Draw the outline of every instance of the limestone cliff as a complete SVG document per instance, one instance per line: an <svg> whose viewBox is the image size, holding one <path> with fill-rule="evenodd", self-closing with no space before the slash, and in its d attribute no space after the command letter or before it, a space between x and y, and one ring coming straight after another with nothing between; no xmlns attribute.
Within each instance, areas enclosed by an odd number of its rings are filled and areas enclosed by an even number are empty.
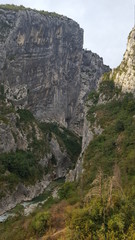
<svg viewBox="0 0 135 240"><path fill-rule="evenodd" d="M0 82L4 83L5 89L6 97L14 102L15 105L25 107L31 110L38 119L45 121L56 121L67 127L72 129L80 134L82 133L83 117L83 108L84 100L90 89L95 87L97 81L103 72L108 71L109 67L104 66L103 61L99 56L89 51L83 51L83 31L76 22L66 17L49 14L42 14L33 10L17 10L19 11L0 9Z"/></svg>
<svg viewBox="0 0 135 240"><path fill-rule="evenodd" d="M120 97L120 92L124 93L129 92L133 93L135 96L135 28L133 28L128 37L127 48L122 61L120 65L116 68L111 71L104 74L102 76L97 82L95 81L94 80L92 84L97 83L97 90L96 88L97 93L96 93L98 98L97 105L107 104L107 103L112 101L113 99L118 100ZM67 175L67 180L72 181L79 178L81 174L83 171L83 153L86 151L87 147L93 139L94 136L99 135L102 133L103 129L95 122L95 124L91 126L90 121L87 120L88 110L89 109L94 105L92 103L92 105L87 102L86 106L84 108L84 113L85 111L84 118L83 130L82 139L82 151L78 160L76 164L76 166L74 170L70 170L68 174ZM114 93L114 84L117 90ZM94 88L90 85L90 89ZM100 68L97 68L97 72L98 70ZM94 66L96 65L95 63ZM95 117L96 119L96 114Z"/></svg>
<svg viewBox="0 0 135 240"><path fill-rule="evenodd" d="M74 168L78 157L81 151L81 140L78 135L85 135L89 139L86 123L84 120L85 111L84 109L85 101L90 91L95 88L102 73L107 72L111 69L103 64L103 59L90 51L83 50L83 31L77 23L70 19L56 14L41 12L35 10L15 8L11 10L0 6L0 170L1 178L0 183L2 187L0 190L0 213L4 212L24 200L28 200L42 192L51 181L58 178L65 177L69 170ZM81 159L78 163L78 169L81 169ZM71 132L67 128L77 133L77 135ZM83 133L83 123L84 125L85 133ZM83 142L83 148L87 144Z"/></svg>
<svg viewBox="0 0 135 240"><path fill-rule="evenodd" d="M133 92L131 93L135 94L135 28L133 28L128 37L127 48L122 61L120 65L115 69L111 72L110 77L111 78L115 81L116 85L121 86L123 92Z"/></svg>

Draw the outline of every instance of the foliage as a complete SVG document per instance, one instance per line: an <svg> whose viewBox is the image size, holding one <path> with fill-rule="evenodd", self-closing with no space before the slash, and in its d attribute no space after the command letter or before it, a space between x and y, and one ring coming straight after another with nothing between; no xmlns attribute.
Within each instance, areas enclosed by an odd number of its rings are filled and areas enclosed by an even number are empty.
<svg viewBox="0 0 135 240"><path fill-rule="evenodd" d="M9 103L10 102L6 103L5 100L5 95L4 94L0 96L3 96L1 97L0 98L0 118L7 119L7 118L6 114L7 115L10 113L14 113L15 111L14 107L11 102ZM2 93L3 91L3 86L2 88Z"/></svg>
<svg viewBox="0 0 135 240"><path fill-rule="evenodd" d="M81 179L81 183L83 194L87 196L84 202L83 207L81 206L74 211L69 213L69 220L67 224L71 232L71 239L109 239L121 240L122 239L133 239L134 233L135 210L134 203L134 191L131 190L135 183L135 163L134 159L135 153L135 118L134 120L135 112L135 100L132 94L122 94L114 85L113 81L104 80L99 88L99 94L105 94L110 101L102 104L95 100L95 94L93 94L93 105L89 106L88 119L93 125L96 117L96 124L100 125L103 131L100 135L95 135L93 140L89 144L84 154L84 168L83 175Z"/></svg>
<svg viewBox="0 0 135 240"><path fill-rule="evenodd" d="M102 80L105 81L109 81L110 80L110 76L111 72L105 72L102 76Z"/></svg>
<svg viewBox="0 0 135 240"><path fill-rule="evenodd" d="M41 212L37 214L32 221L32 226L36 234L40 236L41 235L45 232L49 225L49 222L50 216L49 212Z"/></svg>
<svg viewBox="0 0 135 240"><path fill-rule="evenodd" d="M53 199L52 195L52 191L60 185L64 183L63 182L59 180L57 180L50 184L47 190L41 195L33 200L34 203L39 203L39 201L45 201L45 203L41 205L41 204L30 214L27 216L24 215L24 209L22 205L17 205L12 211L12 213L16 215L12 218L8 218L5 222L1 223L0 224L0 240L6 239L17 240L21 240L32 239L36 240L38 238L42 235L46 233L47 230L51 229L52 223L52 219L56 217L51 210L52 206L55 210L55 203L57 208L58 200ZM59 211L62 210L61 205ZM60 220L63 221L63 219Z"/></svg>
<svg viewBox="0 0 135 240"><path fill-rule="evenodd" d="M122 120L118 120L116 123L115 128L116 132L119 132L117 133L124 131L124 124Z"/></svg>
<svg viewBox="0 0 135 240"><path fill-rule="evenodd" d="M7 5L1 4L0 7L0 9L8 10L19 11L28 10L32 10L29 8L27 8L22 5L18 6L13 4L5 4ZM42 10L39 11L35 9L33 11L39 12L41 14L46 16L57 17L61 17L63 16L54 12L50 12Z"/></svg>
<svg viewBox="0 0 135 240"><path fill-rule="evenodd" d="M111 99L115 96L119 96L117 95L120 94L121 90L120 88L116 87L114 81L112 80L105 80L101 82L99 86L99 92L105 95L105 96L107 100Z"/></svg>
<svg viewBox="0 0 135 240"><path fill-rule="evenodd" d="M129 157L131 152L134 152L135 120L134 122L135 108L135 100L131 94L127 94L120 99L115 101L115 99L108 103L95 106L93 110L93 114L96 114L97 118L97 123L100 124L101 128L104 129L103 134L95 136L93 140L89 145L85 153L84 162L84 166L85 170L84 174L86 179L85 183L94 179L96 173L98 168L101 167L106 174L111 174L114 163L118 162L120 167L123 174L126 174L127 163L132 161L132 169L133 165L133 159ZM92 173L88 175L88 171ZM90 176L87 179L86 176Z"/></svg>
<svg viewBox="0 0 135 240"><path fill-rule="evenodd" d="M125 238L127 234L130 236L129 230L133 220L133 219L130 218L127 224L127 214L128 210L132 217L133 217L133 213L131 213L128 209L126 213L125 212L125 211L122 212L124 206L124 203L122 208L122 206L120 202L116 203L115 207L113 208L108 207L106 210L106 207L100 199L96 197L95 199L92 199L90 203L82 208L78 208L68 214L68 218L67 223L68 226L71 231L71 239L74 239L73 238L77 240L78 238L82 240L85 239L93 240L94 239L116 239L120 240ZM119 204L119 210L117 210L117 204Z"/></svg>
<svg viewBox="0 0 135 240"><path fill-rule="evenodd" d="M42 131L43 132L49 135L51 139L52 134L55 134L60 145L62 148L62 145L66 148L67 152L71 158L72 160L72 169L75 165L76 161L77 160L79 155L81 151L81 138L80 138L76 135L67 129L63 127L63 128L58 126L56 123L41 123L39 126Z"/></svg>
<svg viewBox="0 0 135 240"><path fill-rule="evenodd" d="M76 184L72 182L65 182L65 185L64 183L60 189L59 187L58 193L59 197L61 200L65 199L67 200L71 203L76 203L74 202L78 201L77 185L78 184Z"/></svg>
<svg viewBox="0 0 135 240"><path fill-rule="evenodd" d="M0 84L0 100L4 100L5 99L4 86L3 84Z"/></svg>
<svg viewBox="0 0 135 240"><path fill-rule="evenodd" d="M4 170L3 170L4 172L9 171L9 173L15 174L13 176L16 176L26 181L30 181L31 182L42 176L42 172L38 165L34 156L33 153L29 152L21 151L23 150L19 150L14 153L14 152L0 154L0 163ZM8 176L8 181L12 181L9 178L9 177L13 175L9 174ZM15 177L13 178L13 182L15 181ZM3 177L4 179L4 176Z"/></svg>
<svg viewBox="0 0 135 240"><path fill-rule="evenodd" d="M0 5L0 9L8 10L12 10L16 11L28 9L30 8L25 8L25 7L21 5L19 6L12 4L4 4L6 5L2 4Z"/></svg>
<svg viewBox="0 0 135 240"><path fill-rule="evenodd" d="M0 94L3 95L4 95L4 85L2 83L0 86Z"/></svg>
<svg viewBox="0 0 135 240"><path fill-rule="evenodd" d="M33 115L29 110L25 109L18 109L17 112L18 113L20 117L19 121L22 122L26 123L29 122L36 120L35 119Z"/></svg>
<svg viewBox="0 0 135 240"><path fill-rule="evenodd" d="M53 208L57 202L61 205L63 201L67 204L66 214L63 213L63 209L59 206L57 213L59 212L60 216L65 215L64 221L62 227L68 229L68 237L65 236L61 239L88 240L122 240L126 239L131 240L135 239L135 188L134 190L135 181L135 100L132 94L122 94L119 90L115 88L114 84L110 81L105 80L99 89L99 93L94 92L90 94L89 99L94 104L89 107L89 114L93 114L94 120L89 116L90 123L96 119L96 123L102 127L103 131L100 135L95 135L93 139L89 144L83 155L83 173L78 183L73 183L67 182L61 185L58 191L59 200L56 200L46 194L47 199L43 206L37 209L28 219L24 217L20 220L17 219L7 223L7 227L0 228L1 232L0 239L14 239L15 235L17 240L35 238L39 237L45 234L44 238L54 238L55 226L59 224ZM80 144L76 135L65 129L58 126L57 124L42 123L38 125L44 136L48 139L55 135L61 146L66 146L69 152L72 157L77 155L71 145L75 141L74 149L76 144ZM106 95L110 102L99 104L99 99L102 94ZM1 176L5 171L5 165L2 160L0 166ZM38 149L41 143L35 141L33 148ZM17 225L21 227L12 233L11 229ZM20 178L20 175L13 171L11 175ZM10 166L10 160L3 161ZM52 164L55 164L55 159L52 159ZM53 230L51 220L53 218ZM27 158L27 152L26 157L28 161L32 158ZM27 230L23 228L28 225ZM10 227L11 234L8 232ZM51 230L53 234L51 235Z"/></svg>
<svg viewBox="0 0 135 240"><path fill-rule="evenodd" d="M88 96L87 101L91 100L93 104L97 104L99 99L99 93L97 91L93 90L93 92L92 90Z"/></svg>

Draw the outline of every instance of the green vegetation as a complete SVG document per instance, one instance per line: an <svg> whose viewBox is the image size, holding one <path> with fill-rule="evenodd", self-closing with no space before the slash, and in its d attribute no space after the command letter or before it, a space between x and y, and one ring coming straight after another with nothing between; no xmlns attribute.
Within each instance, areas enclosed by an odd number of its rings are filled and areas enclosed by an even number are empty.
<svg viewBox="0 0 135 240"><path fill-rule="evenodd" d="M42 179L43 174L52 173L57 165L57 160L54 154L52 154L52 157L47 165L48 166L43 166L40 160L47 158L48 154L51 154L50 142L52 138L57 139L58 142L62 151L66 151L71 160L71 167L74 167L81 150L81 139L77 136L66 129L61 127L54 123L40 123L33 115L29 110L25 109L18 109L17 112L11 102L6 102L4 99L0 101L0 118L1 122L11 129L11 133L14 139L16 144L18 144L18 131L26 140L26 144L28 143L27 149L24 151L16 149L14 152L4 153L0 153L0 199L6 194L7 190L13 190L19 182L26 184L35 184L36 181ZM1 95L4 95L4 88L2 84L0 89ZM18 129L12 128L13 122Z"/></svg>
<svg viewBox="0 0 135 240"><path fill-rule="evenodd" d="M3 183L6 183L6 187L8 186L9 189L14 188L15 186L19 181L30 184L34 184L35 183L37 179L41 179L43 174L43 170L41 168L32 152L26 152L21 150L17 150L19 151L13 152L0 154L0 182L1 188L6 190L4 187L5 184Z"/></svg>
<svg viewBox="0 0 135 240"><path fill-rule="evenodd" d="M17 112L18 113L20 117L19 121L25 123L34 121L35 119L33 115L29 110L25 109L18 109Z"/></svg>
<svg viewBox="0 0 135 240"><path fill-rule="evenodd" d="M93 100L94 106L90 106L89 114L92 113L96 116L97 125L98 123L104 131L99 135L95 136L88 146L84 154L84 171L80 183L83 193L83 207L82 204L69 214L68 226L70 230L70 239L84 239L93 240L100 239L107 240L111 239L115 240L128 239L134 239L135 235L135 214L134 199L135 193L134 189L135 179L135 120L135 100L132 95L128 93L124 95L116 88L112 82L104 80L99 87L99 94L103 93L108 96L110 93L112 100L103 104L95 103L95 96L93 93ZM89 119L93 125L93 120L90 116Z"/></svg>
<svg viewBox="0 0 135 240"><path fill-rule="evenodd" d="M8 10L12 10L16 11L29 9L31 8L25 8L25 7L21 5L19 6L12 4L4 4L6 5L2 4L0 5L0 9Z"/></svg>
<svg viewBox="0 0 135 240"><path fill-rule="evenodd" d="M135 191L134 187L135 183L135 100L132 94L123 94L120 89L116 88L112 80L105 80L100 84L98 92L92 92L89 96L87 104L91 101L89 108L88 115L88 119L91 123L91 125L95 124L100 125L103 131L100 135L95 135L93 139L89 144L83 155L83 173L80 179L77 183L66 182L59 185L58 194L59 199L56 200L51 197L49 190L45 195L47 200L43 206L27 217L23 217L23 209L18 208L18 211L22 213L20 217L19 213L12 221L10 219L0 226L1 234L0 239L13 239L16 235L16 240L25 239L36 239L42 236L46 239L89 240L131 240L135 239ZM53 123L41 123L38 125L43 135L49 139L55 136L63 150L66 147L71 157L76 157L79 152L80 140L73 134L69 131ZM2 162L1 171L2 175L5 170L5 166ZM15 230L21 223L21 228L9 233L14 226ZM17 172L12 172L17 178L21 176ZM104 94L104 99L110 99L102 103L101 99ZM52 164L56 165L55 159L52 159ZM29 121L22 120L24 123ZM76 145L78 150L75 152Z"/></svg>
<svg viewBox="0 0 135 240"><path fill-rule="evenodd" d="M89 101L90 99L93 104L89 107L87 114L87 118L89 122L90 121L92 126L95 122L96 119L98 123L98 118L96 114L98 113L99 114L101 113L102 115L102 108L103 110L104 106L109 107L115 109L115 101L117 105L117 100L116 100L121 93L122 96L121 89L117 87L116 87L113 81L114 80L105 80L103 81L102 81L99 87L99 92L94 91L89 95L88 99ZM99 105L98 103L99 97L100 95L104 97L104 100L102 101L106 101L106 102L111 100L111 103L108 103L106 106L104 103ZM114 97L114 101L112 100ZM119 102L118 105L119 107ZM113 112L112 113L113 115Z"/></svg>
<svg viewBox="0 0 135 240"><path fill-rule="evenodd" d="M39 12L39 13L46 16L57 17L63 17L63 15L58 14L54 12L50 12L42 10L41 10L37 12Z"/></svg>
<svg viewBox="0 0 135 240"><path fill-rule="evenodd" d="M27 8L22 5L18 6L13 4L5 4L7 5L1 4L0 7L0 9L7 10L18 11L31 10L31 8ZM35 9L32 10L38 12L41 14L46 16L57 17L61 17L63 16L54 12L50 12L46 11L43 10L39 11Z"/></svg>
<svg viewBox="0 0 135 240"><path fill-rule="evenodd" d="M110 78L111 71L109 72L107 72L103 74L102 79L104 81L108 81Z"/></svg>
<svg viewBox="0 0 135 240"><path fill-rule="evenodd" d="M46 229L48 229L49 225L50 216L49 212L41 212L39 213L33 218L32 223L32 228L33 228L35 233L39 236L41 235L42 236L44 232L45 234Z"/></svg>
<svg viewBox="0 0 135 240"><path fill-rule="evenodd" d="M91 112L97 116L97 122L104 130L102 134L98 136L95 136L93 140L88 147L85 153L85 161L84 161L86 172L87 177L87 181L92 181L95 177L98 168L101 167L107 174L112 172L114 164L117 163L120 165L123 165L121 169L122 173L125 175L126 170L124 165L128 165L130 152L134 151L134 146L135 122L134 118L135 112L135 101L132 94L126 94L118 99L120 100L115 100L115 99L108 103L104 104L97 105L93 108ZM86 170L89 169L89 165L91 165L90 169L92 174L89 175Z"/></svg>
<svg viewBox="0 0 135 240"><path fill-rule="evenodd" d="M9 217L4 223L0 223L0 240L4 240L2 239L9 240L7 239L16 240L29 240L33 239L35 240L37 239L48 231L52 228L53 228L53 222L56 214L60 212L59 208L57 211L57 203L58 205L60 201L61 200L55 199L52 197L52 193L54 189L62 185L63 183L63 179L61 179L51 183L47 189L43 194L33 200L36 203L40 201L44 201L45 200L44 204L38 206L32 213L27 216L24 215L24 208L23 206L18 204L12 211L12 213L16 215L13 217ZM52 208L56 209L53 213ZM62 204L61 206L61 211L62 209Z"/></svg>
<svg viewBox="0 0 135 240"><path fill-rule="evenodd" d="M73 205L74 204L78 202L80 198L80 196L78 190L78 184L74 182L65 182L59 189L58 191L58 195L60 200L67 200L68 203Z"/></svg>
<svg viewBox="0 0 135 240"><path fill-rule="evenodd" d="M4 100L5 99L4 86L3 84L0 84L0 100Z"/></svg>
<svg viewBox="0 0 135 240"><path fill-rule="evenodd" d="M105 99L109 100L110 99L111 99L115 96L116 97L120 94L121 90L121 88L116 87L113 80L106 79L108 80L103 80L100 85L99 88L99 93L103 94L105 95Z"/></svg>
<svg viewBox="0 0 135 240"><path fill-rule="evenodd" d="M39 126L42 131L43 132L49 135L50 139L54 133L62 149L66 148L67 152L69 155L72 161L72 168L74 167L78 157L81 151L81 138L80 138L76 135L67 129L65 128L60 127L55 123L41 123Z"/></svg>
<svg viewBox="0 0 135 240"><path fill-rule="evenodd" d="M99 93L93 90L93 92L92 90L88 96L87 101L91 100L93 104L97 104L99 99Z"/></svg>

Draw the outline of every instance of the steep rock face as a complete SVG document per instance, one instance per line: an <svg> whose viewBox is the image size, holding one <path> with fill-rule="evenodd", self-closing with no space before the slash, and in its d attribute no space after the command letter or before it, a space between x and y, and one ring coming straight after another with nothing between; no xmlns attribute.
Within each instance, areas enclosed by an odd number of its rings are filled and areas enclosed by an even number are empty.
<svg viewBox="0 0 135 240"><path fill-rule="evenodd" d="M61 127L55 123L42 123L36 120L31 112L25 109L20 109L16 111L10 100L9 102L0 92L0 187L0 214L8 210L24 200L29 200L43 192L47 185L54 180L65 177L69 170L74 167L81 150L81 139L75 134L63 127Z"/></svg>
<svg viewBox="0 0 135 240"><path fill-rule="evenodd" d="M76 22L68 18L61 16L43 15L34 10L12 11L0 9L0 28L1 32L0 39L0 82L4 84L7 98L13 101L18 106L26 107L31 110L38 119L45 121L56 121L72 129L80 134L82 133L83 117L83 108L84 100L90 89L95 87L97 81L103 72L107 71L110 69L103 65L102 59L98 56L89 51L83 51L83 31Z"/></svg>
<svg viewBox="0 0 135 240"><path fill-rule="evenodd" d="M30 119L27 124L23 113L23 121L13 107L20 108L28 109L33 112L34 116L41 121L52 122L56 122L67 127L81 135L82 133L85 112L84 109L84 104L89 92L96 87L98 80L102 74L111 69L103 64L103 60L96 54L82 49L83 41L83 31L75 21L62 16L44 15L32 10L15 11L0 9L0 100L4 100L5 108L11 107L13 111L7 110L6 114L2 105L0 111L2 115L0 118L0 153L8 153L12 152L16 153L16 150L30 151L34 151L35 156L38 156L38 163L44 170L44 176L47 176L46 170L49 171L49 182L54 179L66 176L67 172L75 165L76 158L74 150L80 143L79 138L73 134L67 133L66 130L58 125L48 125L49 131L46 132L46 127L40 123ZM43 191L46 186L46 180L44 178L40 181L36 181L35 186L28 186L28 190L24 184L20 189L20 183L16 187L12 193L3 189L6 196L1 198L1 204L0 208L2 213L24 200L30 199ZM77 164L76 176L82 171L82 159L80 158ZM37 155L37 146L41 148ZM88 135L87 129L88 125L85 130L85 134ZM75 141L77 145L74 147ZM7 171L5 175L10 173Z"/></svg>
<svg viewBox="0 0 135 240"><path fill-rule="evenodd" d="M133 92L131 93L135 94L135 28L133 28L128 37L127 48L122 61L119 67L113 70L111 74L110 73L110 78L113 78L115 82L117 85L122 87L122 91L125 92Z"/></svg>
<svg viewBox="0 0 135 240"><path fill-rule="evenodd" d="M12 11L5 11L1 10L1 26L4 25L4 34L1 40L1 46L3 58L0 68L1 68L1 81L4 82L7 98L12 99L16 105L22 105L31 109L37 118L44 120L54 120L59 122L66 126L73 114L80 88L80 67L82 56L83 35L83 31L76 22L65 17L52 17L48 15L44 16L37 12L33 11L20 11L16 12Z"/></svg>
<svg viewBox="0 0 135 240"><path fill-rule="evenodd" d="M90 122L88 121L87 116L88 110L90 106L89 105L87 101L87 106L84 107L84 122L83 126L82 143L82 150L80 155L76 163L75 169L69 171L67 175L66 176L66 181L77 181L81 175L83 171L83 157L84 153L87 148L89 144L93 139L95 135L99 135L101 134L103 130L97 122L93 125L91 126ZM92 105L91 102L90 105Z"/></svg>
<svg viewBox="0 0 135 240"><path fill-rule="evenodd" d="M103 73L110 71L110 68L107 66L103 64L103 59L96 54L88 50L83 50L81 67L80 80L80 90L76 106L74 115L70 124L71 129L73 129L78 133L82 135L83 135L83 129L85 114L85 103L88 95L90 91L95 90L99 81L99 80Z"/></svg>

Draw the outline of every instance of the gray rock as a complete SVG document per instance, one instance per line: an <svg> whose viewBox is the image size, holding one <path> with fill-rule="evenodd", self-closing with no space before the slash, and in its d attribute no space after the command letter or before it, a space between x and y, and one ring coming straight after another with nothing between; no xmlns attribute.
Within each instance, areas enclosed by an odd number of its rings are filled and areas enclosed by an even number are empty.
<svg viewBox="0 0 135 240"><path fill-rule="evenodd" d="M15 207L15 206L23 201L28 201L32 199L42 193L46 189L49 184L51 180L51 179L50 175L47 175L43 177L42 181L38 181L35 185L31 186L26 186L21 183L18 184L16 188L12 193L12 195L10 191L7 195L6 193L6 197L3 197L0 202L0 215L9 210Z"/></svg>
<svg viewBox="0 0 135 240"><path fill-rule="evenodd" d="M41 121L52 122L57 122L61 125L67 127L78 134L83 136L83 150L87 145L92 133L88 129L88 125L84 120L85 111L84 110L85 101L90 91L95 89L101 74L111 69L103 64L103 59L90 51L83 50L83 31L76 22L66 17L47 15L43 15L33 10L13 11L0 9L0 85L4 84L4 92L7 99L11 101L16 108L26 108L33 112L34 116ZM53 166L50 178L45 177L41 182L37 182L34 186L26 186L19 184L11 195L9 192L4 199L0 202L0 213L10 209L22 201L29 200L34 197L43 192L49 182L56 178L64 177L67 173L72 165L71 160L66 151L59 142L56 136L52 136L48 145L51 151L41 158L39 164L44 168L48 167L53 156L56 162ZM0 153L5 152L15 151L19 149L27 150L32 141L31 137L28 138L28 132L30 137L33 129L36 140L42 140L42 134L36 123L32 128L29 124L28 129L17 128L16 123L18 115L14 113L7 115L8 123L0 122ZM82 171L82 154L77 163L74 173L76 179Z"/></svg>
<svg viewBox="0 0 135 240"><path fill-rule="evenodd" d="M0 19L1 26L6 26L1 30L0 45L0 82L4 84L7 98L13 101L16 106L21 107L26 107L32 111L37 118L43 121L55 121L75 131L79 134L82 134L83 119L84 115L83 110L84 102L90 90L95 88L97 82L102 73L110 69L103 64L103 60L96 54L94 54L90 51L83 50L83 31L76 22L66 17L53 17L50 15L44 15L32 10L26 10L15 12L13 11L1 10Z"/></svg>
<svg viewBox="0 0 135 240"><path fill-rule="evenodd" d="M54 177L56 178L60 178L64 177L69 170L71 166L71 160L68 155L66 151L64 150L66 149L62 149L59 144L57 139L53 135L53 139L52 137L50 144L51 150L56 160L55 173Z"/></svg>
<svg viewBox="0 0 135 240"><path fill-rule="evenodd" d="M135 26L130 33L128 37L127 48L125 53L123 57L123 59L121 63L118 67L118 68L112 70L111 75L110 73L110 78L113 78L116 84L117 85L121 87L123 92L132 92L135 96Z"/></svg>

